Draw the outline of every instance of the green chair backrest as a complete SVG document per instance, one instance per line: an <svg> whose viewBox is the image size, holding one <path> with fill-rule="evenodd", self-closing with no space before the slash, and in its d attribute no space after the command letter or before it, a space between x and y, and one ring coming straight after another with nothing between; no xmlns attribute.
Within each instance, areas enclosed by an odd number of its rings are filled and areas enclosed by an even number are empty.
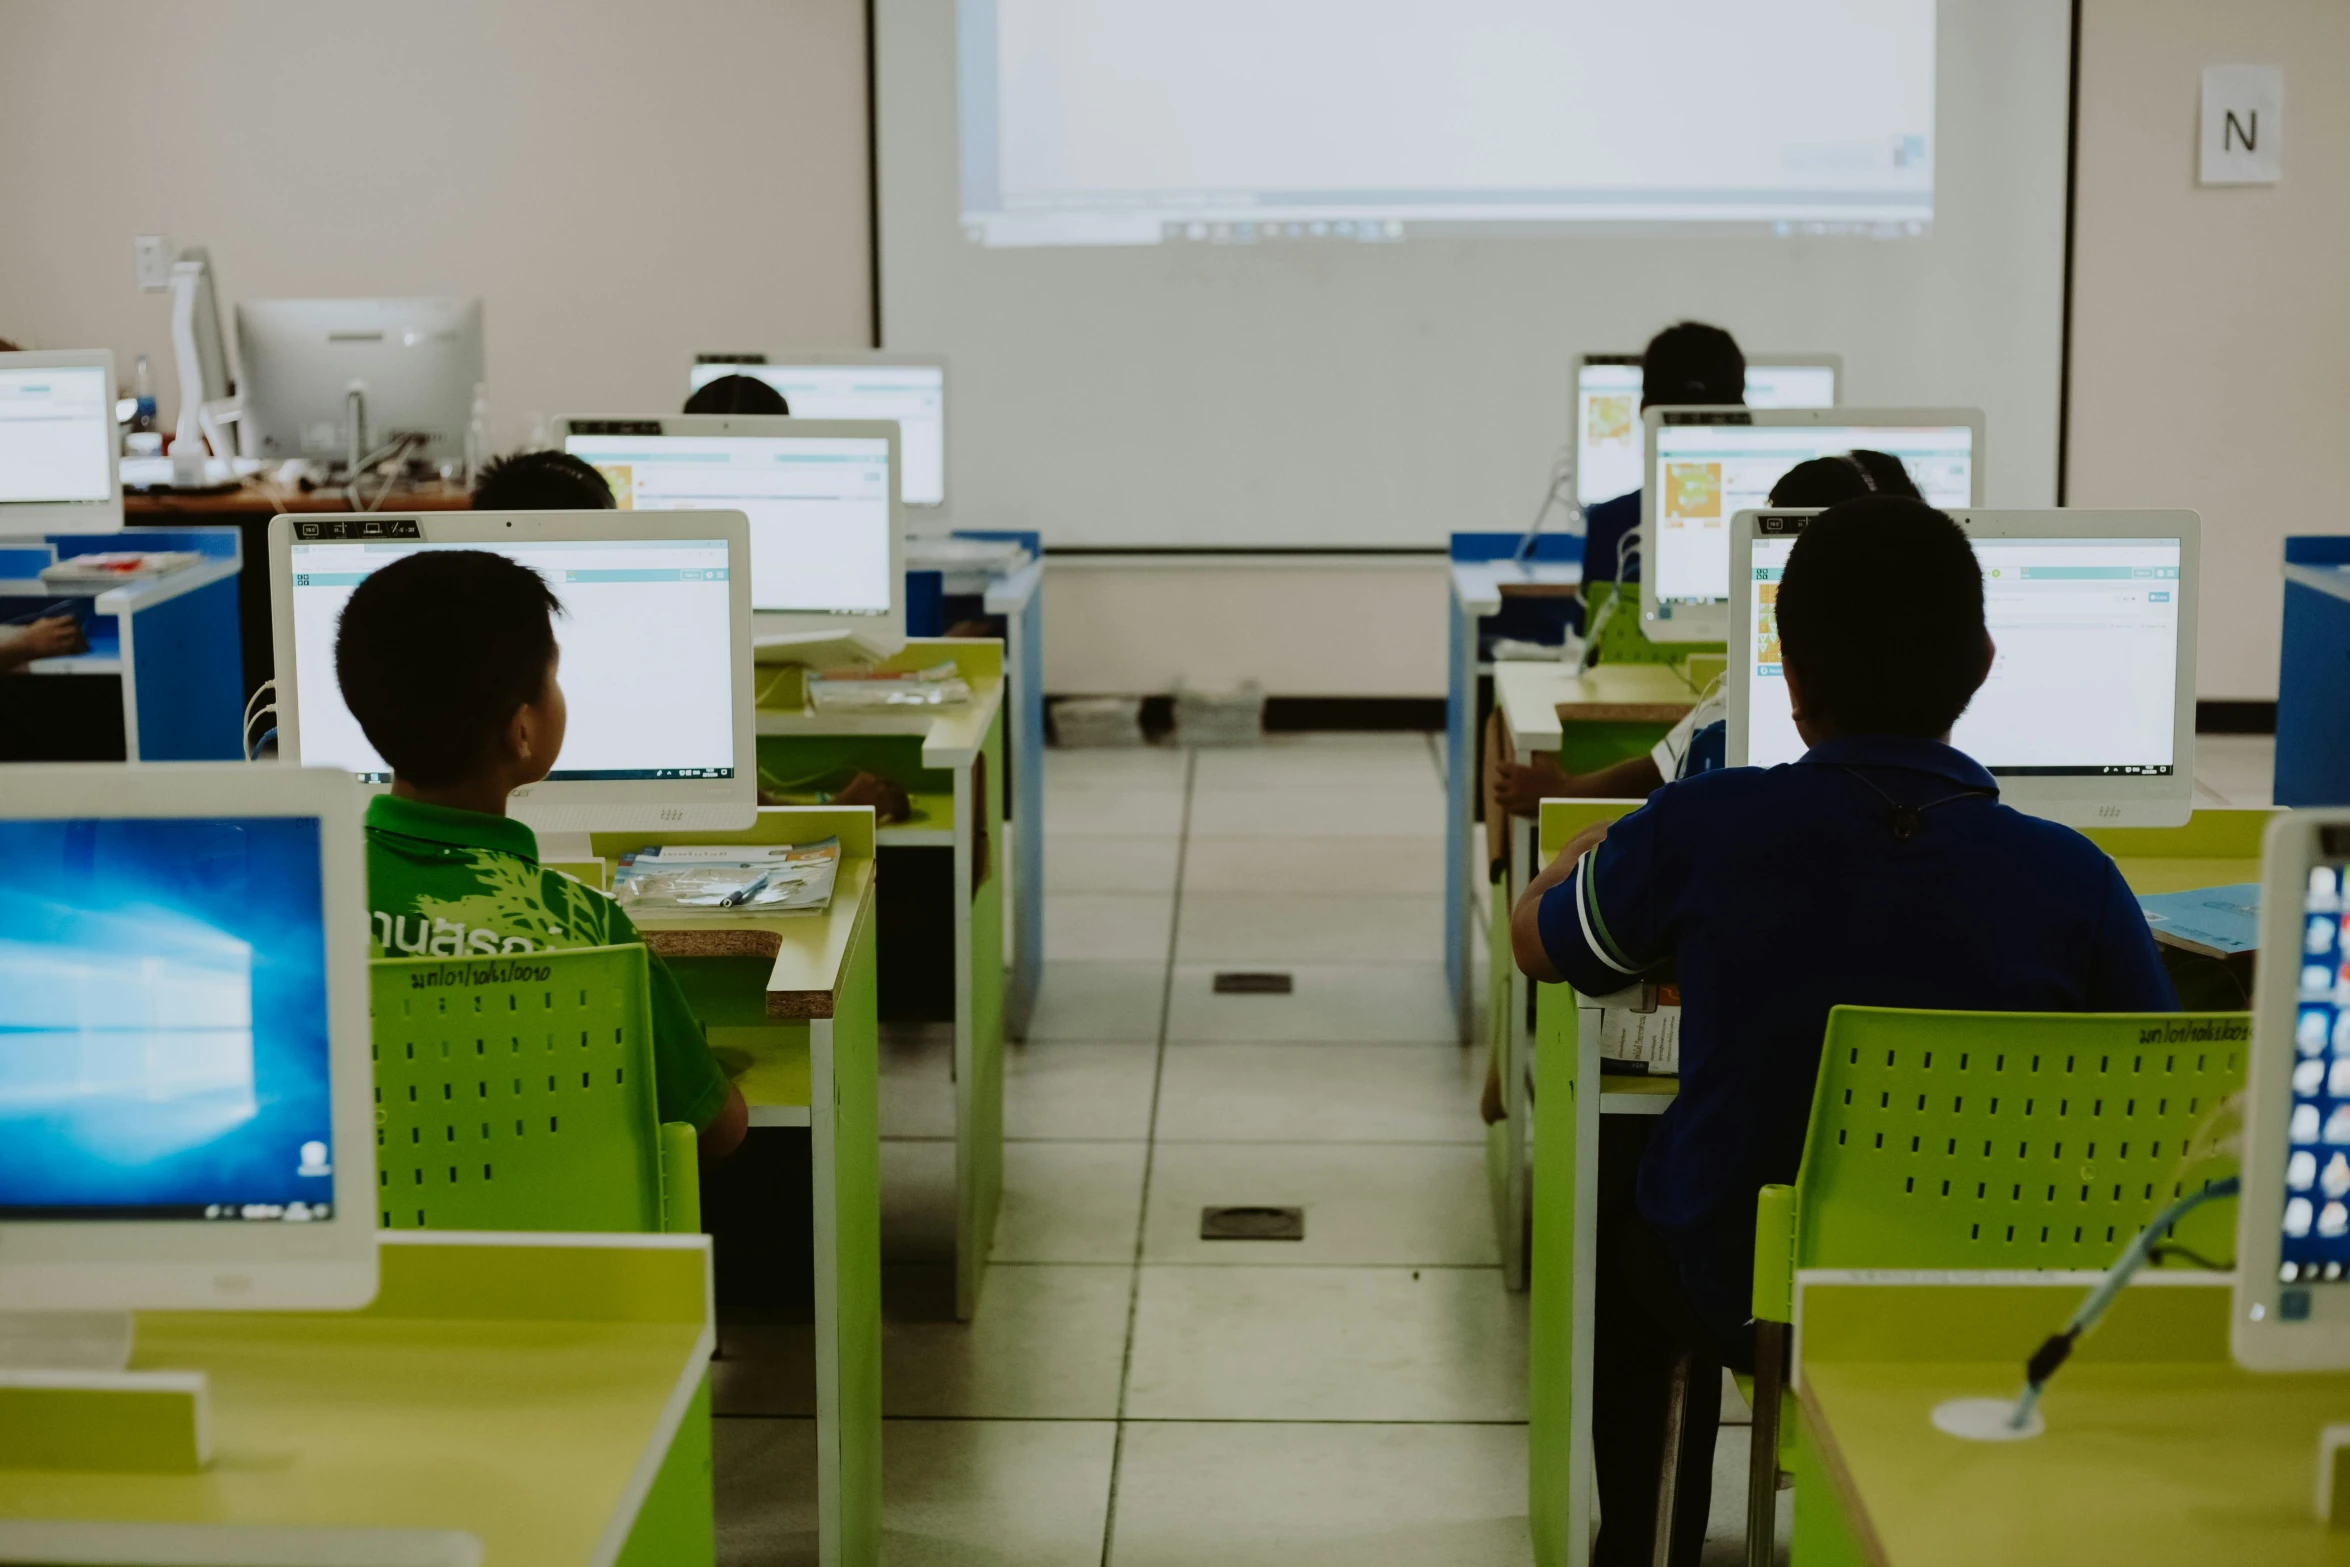
<svg viewBox="0 0 2350 1567"><path fill-rule="evenodd" d="M370 964L380 1223L386 1228L643 1232L699 1228L692 1128L659 1126L652 1059L648 967L643 945L628 945L464 959L382 958Z"/></svg>
<svg viewBox="0 0 2350 1567"><path fill-rule="evenodd" d="M1839 1006L1830 1013L1795 1200L1792 1266L1803 1268L2102 1270L2160 1209L2192 1186L2233 1174L2234 1158L2208 1152L2216 1122L2246 1080L2250 1023L2247 1014L2028 1014L1919 1011ZM2211 1204L2181 1224L2178 1243L2211 1259L2226 1259L2232 1246L2233 1210Z"/></svg>

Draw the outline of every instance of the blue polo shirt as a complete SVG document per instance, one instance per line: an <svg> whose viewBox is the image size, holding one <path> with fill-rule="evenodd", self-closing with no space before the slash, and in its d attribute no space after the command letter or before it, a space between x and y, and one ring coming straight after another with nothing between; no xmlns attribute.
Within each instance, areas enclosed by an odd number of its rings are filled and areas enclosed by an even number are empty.
<svg viewBox="0 0 2350 1567"><path fill-rule="evenodd" d="M1624 536L1638 527L1641 520L1641 491L1637 491L1587 507L1583 577L1585 581L1613 581L1615 577L1618 550ZM1626 565L1622 580L1626 582L1640 581L1640 559L1635 555Z"/></svg>
<svg viewBox="0 0 2350 1567"><path fill-rule="evenodd" d="M1755 1199L1761 1185L1796 1179L1828 1011L1838 1003L1932 1009L2091 1012L2173 1010L2177 1004L2143 915L2111 860L2081 834L1996 803L1994 778L1965 754L1940 743L1894 735L1828 740L1790 766L1718 770L1666 785L1621 821L1540 904L1539 933L1554 967L1580 992L1605 995L1643 977L1676 977L1683 1001L1679 1093L1654 1130L1639 1177L1639 1209L1676 1259L1693 1306L1726 1338L1749 1320ZM1896 839L1887 800L1927 808L1908 842Z"/></svg>

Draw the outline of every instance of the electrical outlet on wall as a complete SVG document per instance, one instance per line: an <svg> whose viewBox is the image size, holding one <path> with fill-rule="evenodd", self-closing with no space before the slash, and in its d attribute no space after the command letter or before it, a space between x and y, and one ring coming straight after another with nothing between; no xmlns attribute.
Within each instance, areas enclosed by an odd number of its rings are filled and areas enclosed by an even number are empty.
<svg viewBox="0 0 2350 1567"><path fill-rule="evenodd" d="M141 235L134 238L135 268L139 289L149 292L165 292L169 290L174 250L168 237L161 235Z"/></svg>

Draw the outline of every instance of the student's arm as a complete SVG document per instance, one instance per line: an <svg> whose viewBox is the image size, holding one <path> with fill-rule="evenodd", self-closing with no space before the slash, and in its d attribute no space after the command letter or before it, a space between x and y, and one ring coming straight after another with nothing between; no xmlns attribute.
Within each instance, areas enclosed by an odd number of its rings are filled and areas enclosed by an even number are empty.
<svg viewBox="0 0 2350 1567"><path fill-rule="evenodd" d="M1570 878L1583 854L1605 839L1610 823L1597 821L1578 832L1531 882L1511 912L1512 952L1521 971L1540 982L1555 983L1563 979L1543 947L1539 928L1541 903L1549 890Z"/></svg>
<svg viewBox="0 0 2350 1567"><path fill-rule="evenodd" d="M713 1160L725 1158L738 1148L746 1136L749 1125L747 1104L737 1087L730 1082L726 1089L726 1099L715 1118L700 1130L698 1145L701 1158Z"/></svg>
<svg viewBox="0 0 2350 1567"><path fill-rule="evenodd" d="M1642 799L1660 787L1664 779L1652 757L1644 754L1586 774L1565 774L1552 760L1539 759L1523 764L1502 761L1496 768L1494 783L1497 799L1513 814L1529 816L1536 814L1543 798Z"/></svg>
<svg viewBox="0 0 2350 1567"><path fill-rule="evenodd" d="M1669 799L1671 791L1613 823L1595 824L1576 835L1532 883L1512 912L1512 949L1521 970L1540 982L1567 982L1585 994L1607 994L1653 971L1666 956L1662 911L1671 905L1671 875L1658 856L1660 801Z"/></svg>
<svg viewBox="0 0 2350 1567"><path fill-rule="evenodd" d="M2109 859L2105 866L2104 902L2092 964L2087 1010L2101 1012L2156 1012L2177 1010L2180 1004L2142 910L2117 867Z"/></svg>
<svg viewBox="0 0 2350 1567"><path fill-rule="evenodd" d="M719 1066L708 1045L706 1034L676 979L661 958L647 950L659 1120L664 1122L681 1121L697 1127L702 1155L715 1159L733 1151L747 1131L747 1105Z"/></svg>

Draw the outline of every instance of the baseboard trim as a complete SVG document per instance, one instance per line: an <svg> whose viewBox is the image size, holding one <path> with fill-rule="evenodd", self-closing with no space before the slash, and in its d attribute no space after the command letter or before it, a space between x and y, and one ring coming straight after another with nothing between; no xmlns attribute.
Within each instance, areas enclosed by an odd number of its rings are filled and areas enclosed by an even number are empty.
<svg viewBox="0 0 2350 1567"><path fill-rule="evenodd" d="M2277 706L2276 701L2236 700L2198 700L2195 729L2201 734L2272 735L2276 732Z"/></svg>

